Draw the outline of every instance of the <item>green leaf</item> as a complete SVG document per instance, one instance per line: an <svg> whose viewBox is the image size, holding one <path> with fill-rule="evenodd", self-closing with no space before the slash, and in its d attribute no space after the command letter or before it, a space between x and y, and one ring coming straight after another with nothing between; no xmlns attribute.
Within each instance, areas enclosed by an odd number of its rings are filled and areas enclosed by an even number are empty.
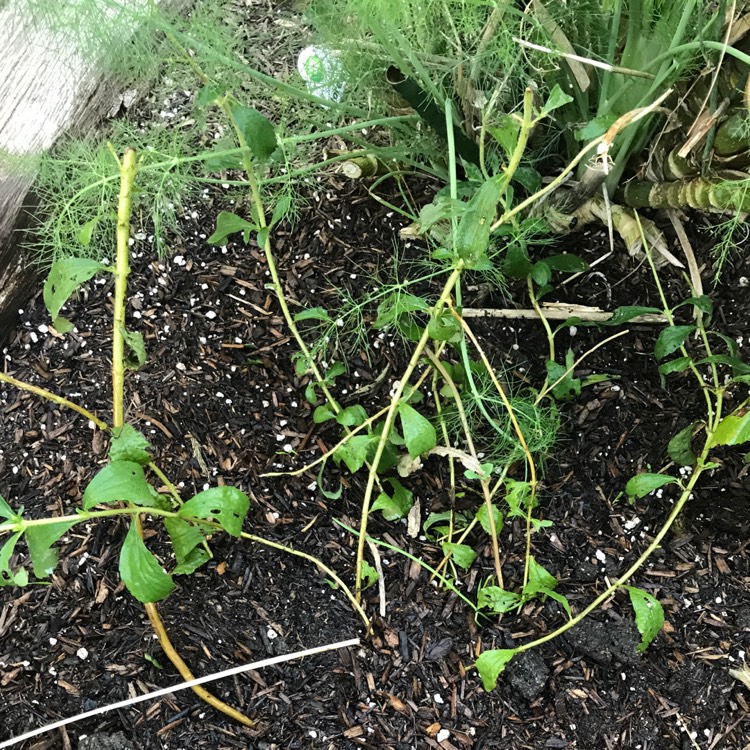
<svg viewBox="0 0 750 750"><path fill-rule="evenodd" d="M341 362L333 362L327 372L325 378L326 383L333 384L336 378L346 372L346 366Z"/></svg>
<svg viewBox="0 0 750 750"><path fill-rule="evenodd" d="M368 417L366 410L360 404L357 404L344 408L335 418L337 423L341 425L349 427L358 426L364 423Z"/></svg>
<svg viewBox="0 0 750 750"><path fill-rule="evenodd" d="M740 356L739 346L736 340L733 338L717 331L709 331L708 333L721 339L725 344L731 356L739 358Z"/></svg>
<svg viewBox="0 0 750 750"><path fill-rule="evenodd" d="M492 223L495 217L497 204L501 195L501 190L499 182L491 179L484 182L469 201L456 229L454 241L454 249L467 268L474 268L480 260L486 253L489 243Z"/></svg>
<svg viewBox="0 0 750 750"><path fill-rule="evenodd" d="M445 511L438 513L430 513L423 524L423 532L431 539L436 539L450 533L450 527L449 523L444 525L436 526L436 524L442 524L450 521L453 514L452 511Z"/></svg>
<svg viewBox="0 0 750 750"><path fill-rule="evenodd" d="M204 549L196 547L189 553L184 560L176 565L172 571L172 575L189 575L199 568L211 559L209 553Z"/></svg>
<svg viewBox="0 0 750 750"><path fill-rule="evenodd" d="M680 357L661 364L658 369L660 374L664 375L686 371L691 363L691 358L686 356L687 357Z"/></svg>
<svg viewBox="0 0 750 750"><path fill-rule="evenodd" d="M321 307L314 307L301 311L294 316L294 322L301 322L309 320L314 320L325 323L333 324L333 320L325 309Z"/></svg>
<svg viewBox="0 0 750 750"><path fill-rule="evenodd" d="M52 318L57 318L62 307L79 285L90 279L98 272L108 268L100 262L85 258L65 257L55 261L52 265L44 285L43 295L45 304Z"/></svg>
<svg viewBox="0 0 750 750"><path fill-rule="evenodd" d="M336 416L331 407L327 403L317 406L313 413L313 420L315 424L320 424L332 419Z"/></svg>
<svg viewBox="0 0 750 750"><path fill-rule="evenodd" d="M490 462L480 464L478 472L472 469L467 469L464 471L464 475L467 479L485 481L489 479L495 466Z"/></svg>
<svg viewBox="0 0 750 750"><path fill-rule="evenodd" d="M184 561L192 550L203 542L205 538L204 528L207 532L211 531L210 527L201 527L195 524L189 523L181 518L165 517L164 523L170 537L175 555L178 562Z"/></svg>
<svg viewBox="0 0 750 750"><path fill-rule="evenodd" d="M461 325L449 311L444 311L439 316L431 318L428 324L428 332L431 338L437 341L445 341L453 343L459 343L463 337L463 330Z"/></svg>
<svg viewBox="0 0 750 750"><path fill-rule="evenodd" d="M125 424L121 428L112 428L112 438L109 451L109 457L111 461L131 461L144 466L152 460L149 451L151 447L145 436L129 424Z"/></svg>
<svg viewBox="0 0 750 750"><path fill-rule="evenodd" d="M146 356L145 342L142 334L137 332L133 332L123 328L122 333L125 343L130 353L125 359L124 364L127 369L132 370L138 370L145 364Z"/></svg>
<svg viewBox="0 0 750 750"><path fill-rule="evenodd" d="M515 149L521 124L519 118L507 114L499 117L497 126L491 126L487 127L487 131L500 145L505 153L506 157L510 158Z"/></svg>
<svg viewBox="0 0 750 750"><path fill-rule="evenodd" d="M368 588L372 585L379 579L379 575L376 569L365 560L362 560L362 589L364 590Z"/></svg>
<svg viewBox="0 0 750 750"><path fill-rule="evenodd" d="M505 590L497 586L490 585L488 586L481 586L478 590L477 604L479 609L488 609L494 614L502 614L508 612L517 607L521 602L521 597L516 593Z"/></svg>
<svg viewBox="0 0 750 750"><path fill-rule="evenodd" d="M381 329L397 323L401 317L411 313L429 311L429 304L422 298L414 295L397 292L393 292L378 305L377 313L377 317L372 326L376 329Z"/></svg>
<svg viewBox="0 0 750 750"><path fill-rule="evenodd" d="M163 520L171 540L178 565L173 569L173 575L186 575L192 573L209 559L208 553L204 550L197 547L203 542L206 532L210 531L210 527L200 527L189 523L179 518L167 518Z"/></svg>
<svg viewBox="0 0 750 750"><path fill-rule="evenodd" d="M437 438L435 429L429 421L412 407L404 402L399 402L398 409L402 425L403 435L410 457L414 458L427 452L436 446Z"/></svg>
<svg viewBox="0 0 750 750"><path fill-rule="evenodd" d="M214 105L216 99L222 96L224 92L223 88L216 84L207 84L200 89L196 94L194 100L195 107L204 108Z"/></svg>
<svg viewBox="0 0 750 750"><path fill-rule="evenodd" d="M551 269L557 271L575 273L589 271L589 264L579 257L573 254L566 253L549 257L544 259L544 263Z"/></svg>
<svg viewBox="0 0 750 750"><path fill-rule="evenodd" d="M274 206L271 220L269 226L273 227L285 218L288 214L292 205L292 203L290 195L285 193L279 196Z"/></svg>
<svg viewBox="0 0 750 750"><path fill-rule="evenodd" d="M575 132L574 136L578 141L589 142L605 134L617 119L617 115L610 113L589 121L585 126Z"/></svg>
<svg viewBox="0 0 750 750"><path fill-rule="evenodd" d="M209 244L218 245L223 245L229 236L239 232L243 232L243 239L246 244L249 241L250 233L257 228L254 224L231 212L221 211L217 218L215 232L206 240Z"/></svg>
<svg viewBox="0 0 750 750"><path fill-rule="evenodd" d="M642 498L657 489L668 484L679 484L678 480L672 476L655 473L641 473L631 478L627 483L625 489L627 495L631 498Z"/></svg>
<svg viewBox="0 0 750 750"><path fill-rule="evenodd" d="M221 486L208 489L196 495L182 505L178 511L180 517L212 519L231 535L237 537L241 535L243 522L249 510L250 502L249 498L245 493L234 487L228 486Z"/></svg>
<svg viewBox="0 0 750 750"><path fill-rule="evenodd" d="M470 568L477 556L476 552L468 545L445 542L441 545L444 555L451 555L453 560L458 566L464 570Z"/></svg>
<svg viewBox="0 0 750 750"><path fill-rule="evenodd" d="M512 658L516 655L517 651L514 649L494 649L483 652L478 658L475 665L482 680L485 691L490 692L496 687L498 678Z"/></svg>
<svg viewBox="0 0 750 750"><path fill-rule="evenodd" d="M505 499L509 507L508 517L512 518L517 517L525 517L527 508L531 498L531 488L529 483L515 480L506 480L506 494Z"/></svg>
<svg viewBox="0 0 750 750"><path fill-rule="evenodd" d="M337 463L343 460L350 472L355 473L365 464L370 446L373 440L373 436L369 435L355 435L337 449L333 455L334 459Z"/></svg>
<svg viewBox="0 0 750 750"><path fill-rule="evenodd" d="M5 500L1 495L0 498L0 518L4 518L10 520L19 518L19 514L16 513Z"/></svg>
<svg viewBox="0 0 750 750"><path fill-rule="evenodd" d="M323 461L321 465L316 479L318 489L325 498L333 500L338 500L341 496L343 492L343 485L339 482L337 490L333 491L329 490L325 487L325 478L324 474L327 461Z"/></svg>
<svg viewBox="0 0 750 750"><path fill-rule="evenodd" d="M165 598L174 588L174 583L171 576L165 572L155 557L146 547L138 532L135 524L131 524L121 550L119 565L121 579L130 593L139 601L143 603L155 602Z"/></svg>
<svg viewBox="0 0 750 750"><path fill-rule="evenodd" d="M657 339L654 349L654 353L657 359L662 359L680 348L688 336L697 329L695 325L683 325L679 326L670 326L662 330Z"/></svg>
<svg viewBox="0 0 750 750"><path fill-rule="evenodd" d="M605 322L605 325L620 325L642 315L651 314L660 314L662 310L654 307L636 306L622 306L615 309L611 318Z"/></svg>
<svg viewBox="0 0 750 750"><path fill-rule="evenodd" d="M674 310L686 305L692 305L705 314L710 315L713 310L713 301L706 295L695 297L691 297L676 305L673 309Z"/></svg>
<svg viewBox="0 0 750 750"><path fill-rule="evenodd" d="M27 543L33 566L34 576L39 579L45 578L51 574L56 566L58 556L57 551L50 547L71 528L76 522L72 520L58 523L27 527L25 531Z"/></svg>
<svg viewBox="0 0 750 750"><path fill-rule="evenodd" d="M734 376L741 375L746 375L750 374L750 366L742 360L737 357L726 355L718 354L695 361L695 365L713 364L726 365L732 368L732 372Z"/></svg>
<svg viewBox="0 0 750 750"><path fill-rule="evenodd" d="M512 181L522 186L528 193L532 195L538 191L542 185L542 176L539 171L529 166L519 165L516 169L512 176Z"/></svg>
<svg viewBox="0 0 750 750"><path fill-rule="evenodd" d="M78 233L77 239L82 246L86 248L90 246L94 231L98 222L98 218L96 217L82 225Z"/></svg>
<svg viewBox="0 0 750 750"><path fill-rule="evenodd" d="M231 115L242 136L256 158L261 161L265 161L271 157L278 145L274 128L270 121L255 109L236 104L231 107Z"/></svg>
<svg viewBox="0 0 750 750"><path fill-rule="evenodd" d="M636 651L643 652L651 643L664 625L665 618L663 608L657 599L650 594L636 587L626 586L635 614L636 624L642 637L640 644L636 647Z"/></svg>
<svg viewBox="0 0 750 750"><path fill-rule="evenodd" d="M563 91L557 83L552 90L547 100L542 109L542 115L545 115L573 101L573 97Z"/></svg>
<svg viewBox="0 0 750 750"><path fill-rule="evenodd" d="M63 317L58 315L57 317L53 318L52 326L60 333L63 334L68 333L74 329L74 324L70 321Z"/></svg>
<svg viewBox="0 0 750 750"><path fill-rule="evenodd" d="M542 566L541 566L532 555L529 559L529 579L522 593L522 597L524 601L530 599L539 594L550 597L559 603L565 610L569 617L573 616L567 598L556 592L555 589L558 583L557 579Z"/></svg>
<svg viewBox="0 0 750 750"><path fill-rule="evenodd" d="M118 502L126 502L145 507L160 507L160 498L154 488L147 482L142 468L137 462L118 460L109 463L97 473L85 489L82 502L84 510L89 510L96 505Z"/></svg>
<svg viewBox="0 0 750 750"><path fill-rule="evenodd" d="M371 507L371 512L381 510L385 519L391 521L397 520L406 516L413 505L413 493L407 489L397 480L389 477L388 481L391 485L393 494L390 496L382 491Z"/></svg>
<svg viewBox="0 0 750 750"><path fill-rule="evenodd" d="M697 459L692 449L692 441L693 433L698 422L694 422L681 430L675 435L671 439L668 444L667 451L670 459L679 465L686 466L691 466L695 464Z"/></svg>
<svg viewBox="0 0 750 750"><path fill-rule="evenodd" d="M491 530L489 520L489 515L486 503L479 508L476 514L476 518L479 522L483 529L487 534L491 534ZM494 521L496 533L500 534L503 528L504 523L504 519L503 515L497 507L492 503L492 516Z"/></svg>
<svg viewBox="0 0 750 750"><path fill-rule="evenodd" d="M532 265L530 273L532 278L540 287L544 287L548 285L551 278L551 270L549 265L544 261L540 261Z"/></svg>
<svg viewBox="0 0 750 750"><path fill-rule="evenodd" d="M709 439L709 446L725 445L730 446L741 444L750 441L750 412L740 416L731 414L723 418L718 424L716 429Z"/></svg>
<svg viewBox="0 0 750 750"><path fill-rule="evenodd" d="M528 277L531 271L532 265L526 252L520 244L513 244L507 250L503 264L503 271L506 276L513 278L524 279Z"/></svg>
<svg viewBox="0 0 750 750"><path fill-rule="evenodd" d="M555 384L551 390L554 398L561 401L570 400L580 395L582 386L581 380L574 376L574 371L571 369L574 363L574 355L571 348L566 353L566 359L565 366L559 364L551 360L546 360L547 380L550 385Z"/></svg>
<svg viewBox="0 0 750 750"><path fill-rule="evenodd" d="M0 587L7 586L25 586L28 582L28 574L25 569L19 568L15 571L10 568L10 561L16 544L23 532L18 532L9 537L0 549Z"/></svg>

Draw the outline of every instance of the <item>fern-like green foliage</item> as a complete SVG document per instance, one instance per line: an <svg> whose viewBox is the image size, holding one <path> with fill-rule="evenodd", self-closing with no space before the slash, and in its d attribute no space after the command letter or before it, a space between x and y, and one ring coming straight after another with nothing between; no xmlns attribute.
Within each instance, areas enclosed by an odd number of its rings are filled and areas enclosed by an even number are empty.
<svg viewBox="0 0 750 750"><path fill-rule="evenodd" d="M348 84L344 94L354 104L380 113L401 109L408 105L388 83L389 71L395 68L424 92L425 99L442 109L446 100L451 102L455 122L471 140L477 140L483 107L494 96L499 107L514 107L526 82L513 36L521 16L511 3L498 3L485 0L444 0L429 2L418 0L311 0L308 15L320 41L338 53L346 70ZM408 140L411 153L434 158L436 152L445 151L445 144L437 145L429 132L411 129L400 134L402 144Z"/></svg>
<svg viewBox="0 0 750 750"><path fill-rule="evenodd" d="M121 118L111 123L106 135L94 134L86 138L67 138L43 157L13 157L13 170L40 170L35 192L40 196L43 218L30 241L33 257L46 266L64 254L98 259L111 255L116 222L111 207L116 204L119 177L115 156L131 146L139 153L138 189L134 199L134 215L140 218L142 231L160 254L165 253L178 228L180 212L205 186L233 194L238 203L248 190L244 178L237 178L241 158L231 129L211 105L214 96L202 97L202 88L232 95L242 101L269 100L274 90L253 75L243 57L243 41L236 31L240 25L229 2L199 0L187 15L163 11L150 0L76 0L64 4L45 0L22 0L30 17L69 50L72 45L83 58L108 70L123 87L135 81L142 91L151 88L144 124ZM263 177L270 185L264 192L269 209L280 203L287 218L293 218L300 201L294 166L300 160L315 161L308 146L301 144L285 149L282 143L277 160L269 164ZM302 100L293 107L279 105L279 114L294 121L307 120L312 130L316 123L305 115L314 108L319 121L326 116L319 106ZM175 114L185 115L185 104L175 107L173 100L193 97L193 120L175 122ZM282 136L288 128L282 121L276 131Z"/></svg>

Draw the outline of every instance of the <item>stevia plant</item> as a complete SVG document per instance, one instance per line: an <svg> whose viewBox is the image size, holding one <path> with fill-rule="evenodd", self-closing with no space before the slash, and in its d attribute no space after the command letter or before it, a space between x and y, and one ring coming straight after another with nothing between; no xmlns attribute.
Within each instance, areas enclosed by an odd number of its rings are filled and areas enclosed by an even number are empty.
<svg viewBox="0 0 750 750"><path fill-rule="evenodd" d="M243 531L243 524L251 502L246 494L233 486L211 487L184 501L175 486L154 462L148 440L124 419L124 389L126 370L142 368L147 357L143 335L127 328L126 313L127 286L130 273L130 226L133 194L138 166L136 152L130 148L120 159L113 153L121 177L116 222L116 258L114 266L86 257L62 257L53 262L44 287L44 300L58 330L71 329L73 324L58 315L66 302L79 286L99 274L111 274L114 278L112 341L112 421L110 425L88 410L49 391L0 373L0 380L76 411L111 437L107 464L99 470L82 492L82 506L75 514L48 518L26 518L23 508L16 510L0 496L0 534L11 534L0 549L0 586L26 586L29 582L29 571L13 562L18 541L25 541L35 579L42 580L52 573L58 561L54 544L77 524L119 516L129 516L131 523L120 550L119 572L126 589L144 606L162 648L185 680L193 679L190 669L173 647L155 605L175 589L174 575L189 575L212 557L207 538L220 531L283 551L313 562L349 597L369 629L369 621L341 579L323 563L310 555ZM146 518L162 519L177 563L169 574L144 542L143 523ZM209 704L246 726L254 726L254 722L198 685L192 689ZM146 469L168 489L160 493L147 477Z"/></svg>
<svg viewBox="0 0 750 750"><path fill-rule="evenodd" d="M654 537L633 563L590 603L561 626L542 636L510 649L490 649L480 655L476 664L485 688L491 691L508 663L518 654L550 641L575 626L618 592L627 592L641 636L637 651L644 651L660 631L664 622L663 608L654 595L629 584L661 544L695 492L703 475L721 468L718 456L721 449L750 443L750 398L747 393L747 385L750 381L750 365L742 360L736 341L709 326L713 309L711 299L704 295L690 297L675 305L669 305L650 249L644 235L647 257L662 304L661 308L633 306L618 309L609 324L623 323L645 313L663 313L668 324L658 335L654 348L654 357L661 376L690 375L703 396L705 407L704 417L681 428L671 439L666 447L669 463L662 471L640 473L629 479L623 491L631 502L648 497L659 488L674 487L677 492L672 510ZM680 310L694 312L693 323L679 323L677 317ZM673 465L681 469L677 474L667 472ZM571 320L570 324L581 325L581 320Z"/></svg>

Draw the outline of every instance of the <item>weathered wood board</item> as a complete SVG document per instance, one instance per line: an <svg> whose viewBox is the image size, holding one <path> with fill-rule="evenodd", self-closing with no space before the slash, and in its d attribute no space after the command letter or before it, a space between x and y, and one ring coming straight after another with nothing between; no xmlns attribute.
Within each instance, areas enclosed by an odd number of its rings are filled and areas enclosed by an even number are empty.
<svg viewBox="0 0 750 750"><path fill-rule="evenodd" d="M22 229L32 221L36 200L31 191L37 173L24 158L46 153L64 134L84 135L118 111L126 83L115 80L96 64L96 54L81 54L70 34L40 22L39 14L30 12L27 0L11 0L7 4L0 1L0 346L12 331L19 306L23 306L40 281L39 274L21 245ZM132 5L135 17L149 0L121 0L123 5ZM66 0L35 0L36 10L46 2L63 4ZM123 43L135 29L119 28ZM184 1L161 3L175 8L185 5Z"/></svg>

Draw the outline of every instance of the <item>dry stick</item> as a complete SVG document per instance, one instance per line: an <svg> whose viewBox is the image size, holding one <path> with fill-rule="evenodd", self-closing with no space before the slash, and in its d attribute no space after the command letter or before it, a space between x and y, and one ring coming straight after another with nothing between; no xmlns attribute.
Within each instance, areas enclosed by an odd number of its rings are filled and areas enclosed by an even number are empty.
<svg viewBox="0 0 750 750"><path fill-rule="evenodd" d="M582 306L562 303L545 303L540 306L545 318L552 320L566 320L570 318L578 318L583 321L600 322L605 322L611 319L615 313L602 310L597 307ZM541 317L536 309L503 309L481 308L463 308L462 315L466 318L480 318L537 319ZM633 324L663 324L668 322L663 314L643 314L627 321Z"/></svg>
<svg viewBox="0 0 750 750"><path fill-rule="evenodd" d="M448 386L454 399L465 436L468 449L473 458L479 463L479 458L472 437L461 398L455 383L440 360L426 348L425 353L435 369L439 372ZM489 486L490 482L490 477L481 480L481 485L488 516L496 578L500 587L504 588L499 549L499 544L492 503L492 497Z"/></svg>
<svg viewBox="0 0 750 750"><path fill-rule="evenodd" d="M189 688L194 689L200 685L253 670L342 648L358 646L360 642L358 638L348 640L309 649L293 653L276 656L225 670L198 678L192 679L171 687L164 688L98 708L52 723L9 740L0 743L0 748L7 748L55 729L115 710L126 708L139 703L151 700Z"/></svg>
<svg viewBox="0 0 750 750"><path fill-rule="evenodd" d="M691 244L686 232L682 221L677 211L674 209L668 208L667 214L674 228L687 261L693 292L695 296L703 296L704 292L700 270ZM697 308L695 308L696 320L703 313Z"/></svg>
<svg viewBox="0 0 750 750"><path fill-rule="evenodd" d="M121 183L118 204L116 239L115 293L114 300L112 368L113 430L124 426L124 392L125 310L126 296L129 271L129 255L130 219L132 204L132 193L136 172L136 154L134 149L127 149L120 163ZM167 634L155 603L146 601L144 607L161 646L167 656L183 678L189 681L195 679L189 667L175 649ZM193 688L194 692L208 704L246 726L253 727L255 723L239 711L220 700L204 688L196 684ZM133 520L139 535L143 537L142 519L138 514Z"/></svg>

